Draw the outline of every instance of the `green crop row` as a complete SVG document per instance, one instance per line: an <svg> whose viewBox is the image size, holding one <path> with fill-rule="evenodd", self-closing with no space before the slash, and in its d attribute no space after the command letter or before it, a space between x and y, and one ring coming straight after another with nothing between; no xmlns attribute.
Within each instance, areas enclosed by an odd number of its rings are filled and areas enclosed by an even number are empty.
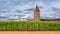
<svg viewBox="0 0 60 34"><path fill-rule="evenodd" d="M38 22L26 21L18 21L20 22L14 21L2 21L4 22L0 22L0 31L60 31L60 24L57 20L57 22L54 22L52 21L53 22L49 21L51 22L45 21Z"/></svg>

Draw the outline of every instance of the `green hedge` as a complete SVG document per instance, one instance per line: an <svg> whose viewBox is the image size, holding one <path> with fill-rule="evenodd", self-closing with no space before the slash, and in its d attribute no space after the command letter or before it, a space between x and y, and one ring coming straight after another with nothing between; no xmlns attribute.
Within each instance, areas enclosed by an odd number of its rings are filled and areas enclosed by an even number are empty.
<svg viewBox="0 0 60 34"><path fill-rule="evenodd" d="M9 22L0 22L0 31L60 31L60 23L58 22L46 22L48 21L40 22L32 22L26 21L28 22L22 21L18 21L20 22L14 21L9 21L11 22L7 21Z"/></svg>

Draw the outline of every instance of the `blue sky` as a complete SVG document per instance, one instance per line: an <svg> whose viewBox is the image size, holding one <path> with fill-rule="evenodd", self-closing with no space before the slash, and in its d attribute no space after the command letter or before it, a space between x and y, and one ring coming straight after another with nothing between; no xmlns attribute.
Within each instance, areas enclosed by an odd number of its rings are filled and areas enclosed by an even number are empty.
<svg viewBox="0 0 60 34"><path fill-rule="evenodd" d="M33 19L34 13L33 13L35 8L36 2L36 0L0 0L0 20L5 20L10 19L8 20L13 19L13 20L16 19L24 20L29 19ZM60 18L60 0L38 0L38 4L40 11L40 15L41 17L39 18L44 19L51 19Z"/></svg>

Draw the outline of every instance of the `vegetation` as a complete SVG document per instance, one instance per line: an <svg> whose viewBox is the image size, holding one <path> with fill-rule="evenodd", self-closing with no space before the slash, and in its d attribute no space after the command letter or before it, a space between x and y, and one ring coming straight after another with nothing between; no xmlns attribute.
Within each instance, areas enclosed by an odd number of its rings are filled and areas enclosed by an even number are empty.
<svg viewBox="0 0 60 34"><path fill-rule="evenodd" d="M55 22L51 21L44 21L38 22L26 21L0 21L0 31L60 31L60 22L56 21Z"/></svg>

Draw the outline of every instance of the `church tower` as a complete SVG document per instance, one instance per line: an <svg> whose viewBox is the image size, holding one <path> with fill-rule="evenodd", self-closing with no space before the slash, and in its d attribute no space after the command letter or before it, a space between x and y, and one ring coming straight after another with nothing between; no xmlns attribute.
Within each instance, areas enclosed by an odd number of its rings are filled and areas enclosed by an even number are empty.
<svg viewBox="0 0 60 34"><path fill-rule="evenodd" d="M36 2L36 7L34 11L34 21L35 21L39 22L40 20L40 12L37 1Z"/></svg>

